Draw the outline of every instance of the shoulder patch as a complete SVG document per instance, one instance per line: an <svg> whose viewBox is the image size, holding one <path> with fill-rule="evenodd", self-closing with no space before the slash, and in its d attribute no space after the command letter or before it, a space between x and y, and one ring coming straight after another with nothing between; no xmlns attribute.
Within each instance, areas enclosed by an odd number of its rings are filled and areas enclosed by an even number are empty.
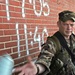
<svg viewBox="0 0 75 75"><path fill-rule="evenodd" d="M59 50L61 50L61 46L59 41L56 36L53 35L53 36L50 37L50 35L47 39L47 41L53 41L56 47L57 52Z"/></svg>

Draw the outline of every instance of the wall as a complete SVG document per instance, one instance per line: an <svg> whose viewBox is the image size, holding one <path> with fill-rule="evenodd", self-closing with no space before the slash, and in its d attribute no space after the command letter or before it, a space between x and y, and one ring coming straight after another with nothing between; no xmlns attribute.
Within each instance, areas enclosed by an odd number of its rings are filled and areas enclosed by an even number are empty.
<svg viewBox="0 0 75 75"><path fill-rule="evenodd" d="M58 17L58 13L63 10L70 10L75 11L75 0L0 0L0 55L2 55L6 53L10 54L12 57L15 63L15 66L18 66L25 63L26 61L27 56L31 55L30 56L34 59L32 60L36 59L39 54L39 53L41 49L41 45L44 41L45 42L47 36L50 35L50 36L55 32L58 30L57 26L56 22L57 24Z"/></svg>

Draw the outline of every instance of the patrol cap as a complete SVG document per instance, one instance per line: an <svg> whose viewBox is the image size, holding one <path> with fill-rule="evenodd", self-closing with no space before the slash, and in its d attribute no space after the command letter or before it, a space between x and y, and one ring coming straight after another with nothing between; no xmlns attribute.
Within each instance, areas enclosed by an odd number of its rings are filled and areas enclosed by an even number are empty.
<svg viewBox="0 0 75 75"><path fill-rule="evenodd" d="M67 10L60 12L59 15L59 20L63 21L64 22L68 21L69 20L73 20L71 21L75 22L75 13L71 11Z"/></svg>

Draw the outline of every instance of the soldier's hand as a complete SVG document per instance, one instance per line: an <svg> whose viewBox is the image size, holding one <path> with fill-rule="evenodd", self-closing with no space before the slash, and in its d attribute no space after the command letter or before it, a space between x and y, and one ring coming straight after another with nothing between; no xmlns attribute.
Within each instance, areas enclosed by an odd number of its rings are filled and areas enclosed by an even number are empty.
<svg viewBox="0 0 75 75"><path fill-rule="evenodd" d="M33 63L29 57L28 60L29 62L26 64L20 67L15 68L15 71L13 72L21 72L17 75L36 75L37 71L37 68L35 64L34 65L34 61Z"/></svg>

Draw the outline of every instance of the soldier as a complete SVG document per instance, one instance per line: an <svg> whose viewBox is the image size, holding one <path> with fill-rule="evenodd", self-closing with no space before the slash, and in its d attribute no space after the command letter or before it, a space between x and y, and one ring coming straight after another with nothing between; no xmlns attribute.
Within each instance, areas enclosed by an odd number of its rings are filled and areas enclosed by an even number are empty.
<svg viewBox="0 0 75 75"><path fill-rule="evenodd" d="M20 67L15 68L15 72L19 72L20 71L19 75L75 75L75 35L73 33L74 28L75 24L75 13L71 11L67 10L61 12L57 15L59 15L59 19L57 23L59 29L53 36L49 37L48 37L46 42L42 47L40 54L36 62L35 63L32 61L30 61L26 64Z"/></svg>

